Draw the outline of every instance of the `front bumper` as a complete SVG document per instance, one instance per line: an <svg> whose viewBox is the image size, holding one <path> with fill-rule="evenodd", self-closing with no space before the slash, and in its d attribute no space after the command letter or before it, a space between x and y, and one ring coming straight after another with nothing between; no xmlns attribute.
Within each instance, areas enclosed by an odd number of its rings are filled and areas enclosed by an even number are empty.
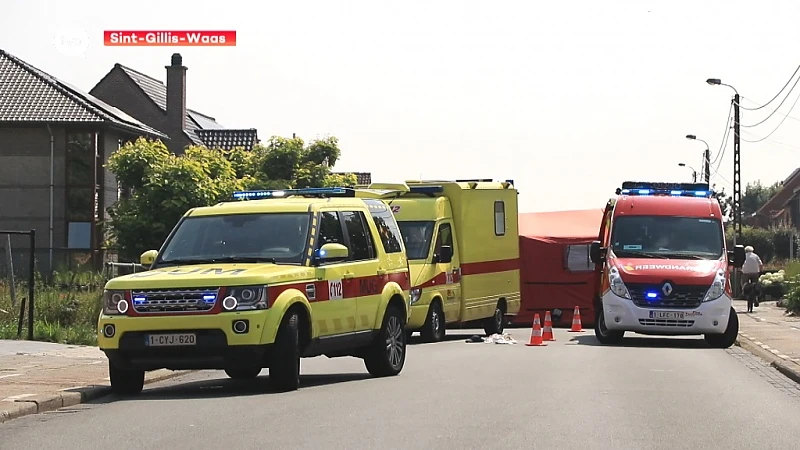
<svg viewBox="0 0 800 450"><path fill-rule="evenodd" d="M174 370L205 369L220 369L238 367L268 366L272 342L265 342L265 336L272 334L263 332L269 310L204 315L183 315L148 317L100 316L98 323L98 345L112 363L122 368L153 370L164 368ZM171 346L151 346L146 343L149 334L168 334L172 333L195 333L196 339L193 345ZM235 321L247 321L246 331L237 333L234 328ZM113 334L108 331L113 325Z"/></svg>
<svg viewBox="0 0 800 450"><path fill-rule="evenodd" d="M635 332L640 334L659 335L692 335L722 333L726 330L731 310L731 298L725 295L713 301L701 303L699 307L692 309L671 308L673 309L657 308L650 309L636 306L632 301L617 296L608 290L602 297L602 305L606 327L610 330ZM677 313L678 317L659 317L661 313Z"/></svg>

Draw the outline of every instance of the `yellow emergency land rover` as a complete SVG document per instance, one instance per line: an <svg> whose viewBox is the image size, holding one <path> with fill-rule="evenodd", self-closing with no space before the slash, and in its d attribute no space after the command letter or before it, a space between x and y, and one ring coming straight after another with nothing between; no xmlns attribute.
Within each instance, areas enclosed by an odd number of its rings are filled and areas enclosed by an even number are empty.
<svg viewBox="0 0 800 450"><path fill-rule="evenodd" d="M508 316L516 315L520 308L520 294L518 216L518 192L511 181L499 182L488 180L458 180L454 181L409 181L400 184L374 183L367 187L386 200L395 216L404 239L412 274L411 303L411 315L407 327L409 333L419 331L425 341L440 341L445 335L446 324L470 325L478 322L487 334L503 333Z"/></svg>
<svg viewBox="0 0 800 450"><path fill-rule="evenodd" d="M329 357L350 356L362 358L370 375L389 376L400 374L406 358L406 325L410 312L410 273L401 234L390 210L383 200L356 198L354 190L340 187L275 191L271 190L236 192L233 201L189 210L171 232L160 250L144 252L141 262L150 270L111 279L105 286L103 306L98 325L98 344L108 357L112 390L124 394L138 394L143 388L145 370L223 369L231 378L256 378L264 367L269 369L269 380L276 390L295 390L300 386L300 357L324 355Z"/></svg>

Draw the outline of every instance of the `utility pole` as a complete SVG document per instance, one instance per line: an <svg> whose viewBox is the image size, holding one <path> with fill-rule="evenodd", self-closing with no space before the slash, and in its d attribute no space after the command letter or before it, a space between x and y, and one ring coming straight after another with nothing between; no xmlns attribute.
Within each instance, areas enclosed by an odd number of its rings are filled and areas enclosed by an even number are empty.
<svg viewBox="0 0 800 450"><path fill-rule="evenodd" d="M704 152L704 174L705 182L709 184L710 186L710 150L708 147Z"/></svg>
<svg viewBox="0 0 800 450"><path fill-rule="evenodd" d="M740 207L741 195L740 150L740 106L739 108L740 98L739 93L736 91L733 99L734 117L734 164L733 193L733 203L732 207L734 226L734 247L736 242L741 240L742 222Z"/></svg>

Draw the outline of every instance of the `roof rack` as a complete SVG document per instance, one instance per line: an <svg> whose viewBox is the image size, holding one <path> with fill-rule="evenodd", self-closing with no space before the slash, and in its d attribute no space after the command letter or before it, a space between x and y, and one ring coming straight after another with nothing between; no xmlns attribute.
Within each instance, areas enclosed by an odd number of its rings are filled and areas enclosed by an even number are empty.
<svg viewBox="0 0 800 450"><path fill-rule="evenodd" d="M261 190L235 191L231 197L235 200L265 199L280 198L285 198L291 196L297 196L321 198L340 197L355 197L355 190L351 188L335 187L331 188L312 188L294 189L272 190Z"/></svg>

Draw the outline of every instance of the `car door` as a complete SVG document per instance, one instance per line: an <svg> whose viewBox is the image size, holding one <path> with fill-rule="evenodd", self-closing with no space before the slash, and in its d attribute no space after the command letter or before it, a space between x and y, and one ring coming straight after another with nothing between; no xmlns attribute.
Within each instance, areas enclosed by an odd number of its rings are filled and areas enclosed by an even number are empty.
<svg viewBox="0 0 800 450"><path fill-rule="evenodd" d="M357 275L355 282L358 295L356 310L355 332L364 331L373 329L373 325L380 304L382 291L385 281L379 272L379 262L375 242L369 229L365 212L356 210L352 211L342 211L342 217L350 251L350 264L353 270Z"/></svg>
<svg viewBox="0 0 800 450"><path fill-rule="evenodd" d="M443 307L446 321L456 320L460 317L461 303L462 305L461 295L459 254L454 244L452 224L448 219L439 223L436 234L433 254L434 262L436 265L436 273L445 273L445 285L438 287L442 290L443 300ZM449 246L452 250L452 259L448 262L439 262L440 251L443 246Z"/></svg>
<svg viewBox="0 0 800 450"><path fill-rule="evenodd" d="M316 298L311 301L312 315L319 333L320 337L344 337L353 333L355 328L355 316L358 293L358 287L350 260L350 259L321 262L318 267L318 278ZM319 216L319 229L315 245L315 254L324 244L333 243L348 245L343 228L343 221L339 212L334 210L326 211L322 210Z"/></svg>

